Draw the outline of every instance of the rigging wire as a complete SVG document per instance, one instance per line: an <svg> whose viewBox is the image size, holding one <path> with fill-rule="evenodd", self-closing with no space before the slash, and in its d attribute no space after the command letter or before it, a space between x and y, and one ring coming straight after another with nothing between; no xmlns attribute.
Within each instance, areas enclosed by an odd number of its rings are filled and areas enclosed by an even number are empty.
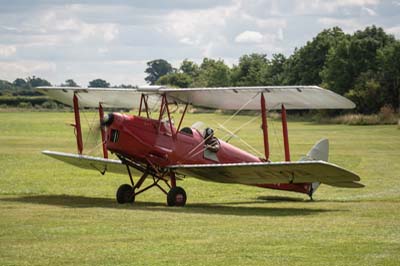
<svg viewBox="0 0 400 266"><path fill-rule="evenodd" d="M230 117L222 123L222 126L229 122L231 120L242 110L260 94L260 92L259 92L252 97L245 103ZM205 142L206 141L202 141L201 143L188 152L188 154L189 158L193 157L193 152L199 147L201 147L199 146ZM196 154L198 154L197 152ZM190 156L191 154L192 156Z"/></svg>
<svg viewBox="0 0 400 266"><path fill-rule="evenodd" d="M253 151L255 153L259 155L261 155L261 157L263 156L259 151L252 146L242 139L243 138L238 137L239 141L240 141ZM218 125L222 127L225 130L231 133L232 134L234 133L232 132L224 126L222 124L218 123ZM256 118L258 118L257 116Z"/></svg>
<svg viewBox="0 0 400 266"><path fill-rule="evenodd" d="M222 125L224 125L234 118L234 116L235 118L240 111L241 111L251 102L261 93L259 92L252 97L238 109L235 113L222 123Z"/></svg>

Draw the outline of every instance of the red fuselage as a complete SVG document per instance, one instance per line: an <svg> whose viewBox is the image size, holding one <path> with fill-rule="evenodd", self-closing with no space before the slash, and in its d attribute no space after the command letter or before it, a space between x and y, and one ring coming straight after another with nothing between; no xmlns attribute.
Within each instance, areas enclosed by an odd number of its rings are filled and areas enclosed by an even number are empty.
<svg viewBox="0 0 400 266"><path fill-rule="evenodd" d="M162 167L173 165L186 164L238 163L249 162L260 162L264 160L220 140L220 149L212 156L205 156L204 137L196 128L187 128L178 132L174 126L171 127L168 122L161 122L158 120L137 116L114 113L112 122L107 128L107 149L110 151L128 158L134 161L146 164L150 164ZM309 190L308 184L260 184L257 186L268 188L293 191L307 193Z"/></svg>
<svg viewBox="0 0 400 266"><path fill-rule="evenodd" d="M187 164L235 163L246 162L259 162L263 160L220 140L220 148L213 159L207 159L204 155L204 140L203 136L197 129L191 128L185 131L176 132L176 128L172 125L172 133L169 123L143 117L128 115L114 113L113 123L107 129L107 149L139 162L148 163L149 161L153 164L163 167L168 165Z"/></svg>

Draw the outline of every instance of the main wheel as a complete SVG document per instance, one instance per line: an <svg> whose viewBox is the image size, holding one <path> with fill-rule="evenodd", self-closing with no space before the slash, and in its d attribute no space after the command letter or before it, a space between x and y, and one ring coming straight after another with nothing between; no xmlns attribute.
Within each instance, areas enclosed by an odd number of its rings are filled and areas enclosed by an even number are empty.
<svg viewBox="0 0 400 266"><path fill-rule="evenodd" d="M129 203L133 203L135 199L135 195L132 186L128 184L122 184L118 189L116 193L116 198L118 203L120 204Z"/></svg>
<svg viewBox="0 0 400 266"><path fill-rule="evenodd" d="M173 187L168 193L167 198L167 202L168 206L184 206L187 198L186 193L183 188L179 187Z"/></svg>

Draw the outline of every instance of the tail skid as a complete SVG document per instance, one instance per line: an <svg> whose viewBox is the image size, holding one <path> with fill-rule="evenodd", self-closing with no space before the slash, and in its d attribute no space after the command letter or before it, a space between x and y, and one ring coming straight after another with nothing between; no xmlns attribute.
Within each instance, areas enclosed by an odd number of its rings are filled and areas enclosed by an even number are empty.
<svg viewBox="0 0 400 266"><path fill-rule="evenodd" d="M317 160L328 161L329 153L329 143L328 139L321 139L320 141L315 144L307 154L306 156L300 159L300 161L312 161ZM313 197L313 195L316 191L318 188L320 184L320 182L314 182L310 184L310 189L308 194L310 197L312 201Z"/></svg>

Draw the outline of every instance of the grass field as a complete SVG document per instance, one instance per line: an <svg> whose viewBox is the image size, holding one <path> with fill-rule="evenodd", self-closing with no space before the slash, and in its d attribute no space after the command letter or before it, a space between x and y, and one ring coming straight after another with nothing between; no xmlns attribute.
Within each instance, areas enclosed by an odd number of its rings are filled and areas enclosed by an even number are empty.
<svg viewBox="0 0 400 266"><path fill-rule="evenodd" d="M100 174L75 168L42 155L40 151L45 149L75 152L75 141L72 128L66 124L73 122L73 113L49 113L27 112L23 113L0 113L0 265L308 265L400 265L400 130L395 126L364 126L320 125L302 122L289 123L292 160L306 154L315 142L324 137L330 138L330 161L357 172L366 186L362 189L342 189L322 185L315 195L316 201L310 203L305 195L243 186L204 182L189 178L179 183L189 195L186 208L166 208L166 197L155 189L138 196L135 205L117 205L114 192L120 184L129 182L127 176ZM241 136L262 154L263 150L259 120L239 132ZM279 122L270 122L272 160L283 160L283 152ZM206 114L190 114L185 121L189 125L199 120L215 125L229 119L228 115ZM239 116L225 125L232 129L253 118L252 116ZM81 123L97 118L96 114L86 113ZM94 140L88 141L89 149L94 149ZM231 142L245 148L236 138ZM225 133L216 131L218 138Z"/></svg>

